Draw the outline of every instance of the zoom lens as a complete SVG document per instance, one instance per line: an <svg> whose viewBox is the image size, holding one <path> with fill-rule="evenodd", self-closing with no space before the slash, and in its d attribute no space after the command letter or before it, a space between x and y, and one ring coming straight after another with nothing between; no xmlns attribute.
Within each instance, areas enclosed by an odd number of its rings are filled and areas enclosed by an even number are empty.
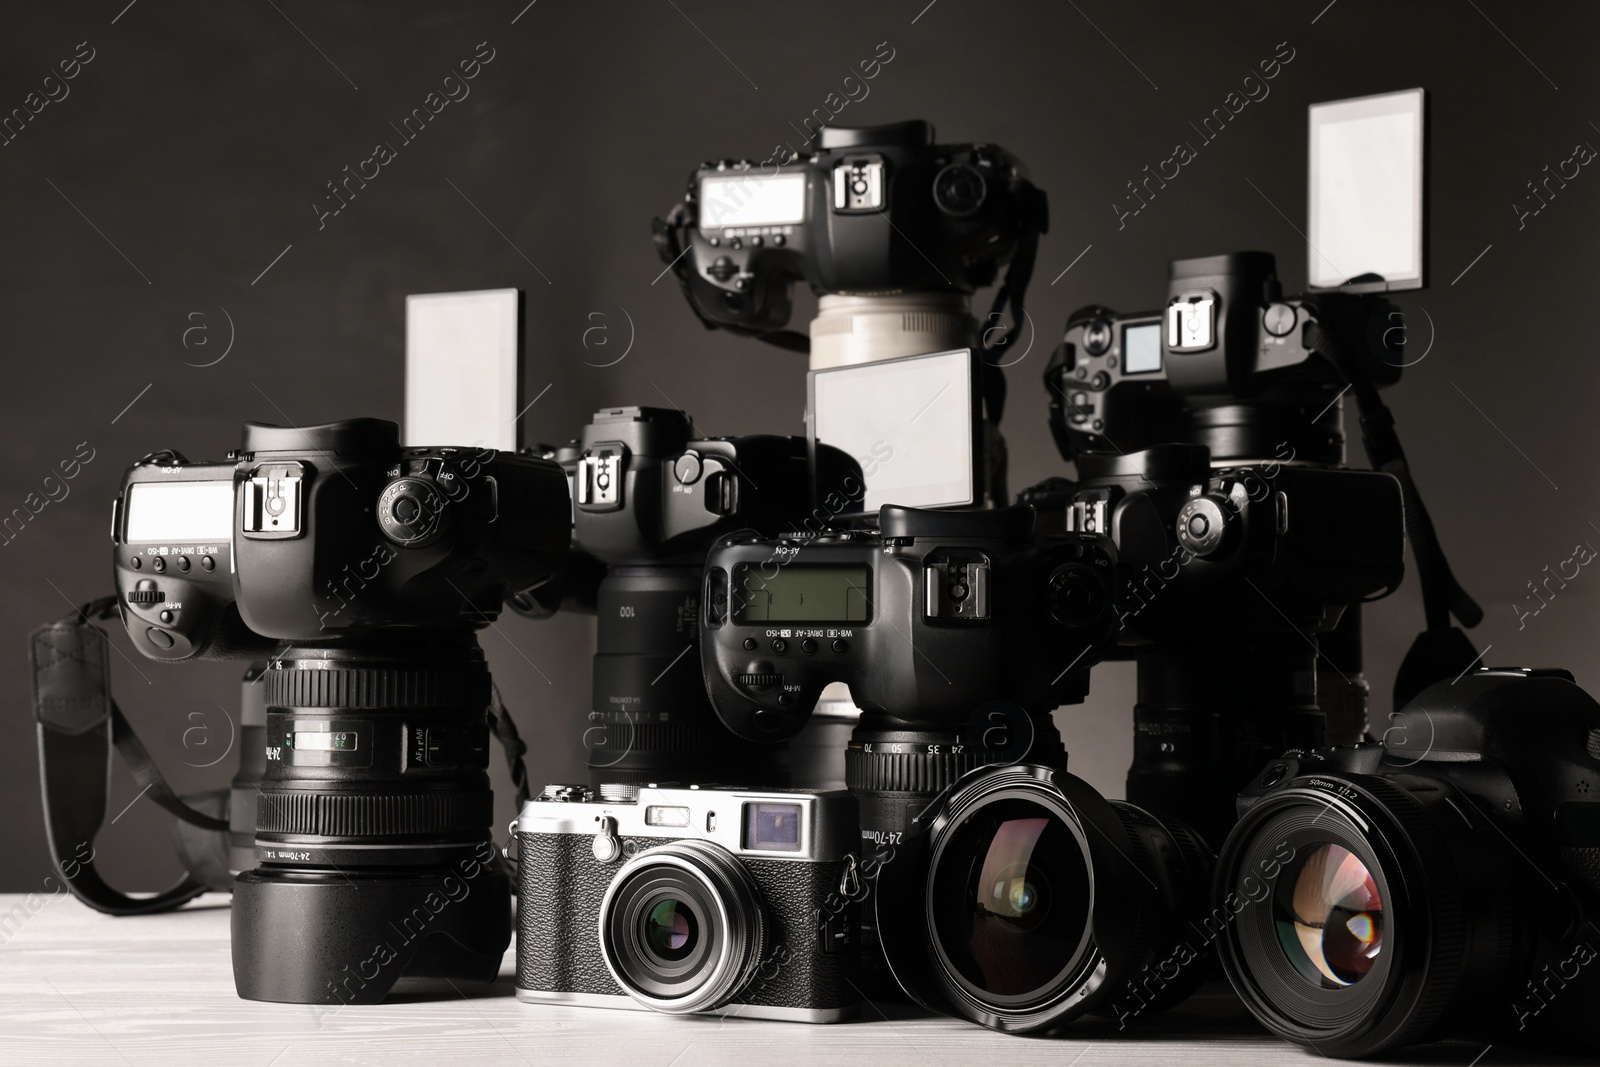
<svg viewBox="0 0 1600 1067"><path fill-rule="evenodd" d="M1251 807L1227 840L1218 863L1219 951L1228 978L1257 1019L1278 1035L1331 1056L1363 1057L1457 1032L1504 1011L1514 994L1509 978L1532 943L1539 913L1550 910L1533 900L1520 856L1463 795L1443 781L1417 778L1406 787L1380 776L1323 774L1292 780Z"/></svg>
<svg viewBox="0 0 1600 1067"><path fill-rule="evenodd" d="M1004 1031L1031 1033L1089 1014L1113 1014L1123 1021L1163 1010L1188 996L1210 972L1210 957L1194 931L1202 928L1212 870L1211 855L1195 832L1126 804L1106 800L1084 782L1061 770L1027 765L979 770L957 784L926 833L880 873L876 916L881 942L893 972L911 995L925 1005ZM910 910L903 902L918 897L923 907Z"/></svg>
<svg viewBox="0 0 1600 1067"><path fill-rule="evenodd" d="M241 997L297 1003L376 1002L404 975L493 980L510 937L510 879L491 841L492 799L488 777L490 679L481 649L471 632L390 632L328 646L289 646L262 676L266 707L265 756L256 815L256 866L237 880L232 915L235 980ZM285 930L316 930L317 938L285 937Z"/></svg>
<svg viewBox="0 0 1600 1067"><path fill-rule="evenodd" d="M643 851L623 866L607 889L600 908L603 958L615 981L636 1001L659 1012L680 1013L707 1011L726 1003L752 979L770 941L769 922L756 885L737 859L725 850L702 841L677 841Z"/></svg>

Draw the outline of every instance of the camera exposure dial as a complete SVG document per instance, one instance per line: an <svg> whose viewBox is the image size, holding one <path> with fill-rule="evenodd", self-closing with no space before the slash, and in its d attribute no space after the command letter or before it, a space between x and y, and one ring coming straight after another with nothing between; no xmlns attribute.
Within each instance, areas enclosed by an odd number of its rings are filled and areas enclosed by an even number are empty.
<svg viewBox="0 0 1600 1067"><path fill-rule="evenodd" d="M1188 501L1180 510L1175 523L1177 538L1182 546L1201 558L1221 553L1231 541L1235 522L1230 502L1220 500L1212 496L1197 496Z"/></svg>
<svg viewBox="0 0 1600 1067"><path fill-rule="evenodd" d="M404 547L421 548L436 542L448 526L445 497L432 479L407 475L390 482L380 496L377 510L379 525L388 539Z"/></svg>

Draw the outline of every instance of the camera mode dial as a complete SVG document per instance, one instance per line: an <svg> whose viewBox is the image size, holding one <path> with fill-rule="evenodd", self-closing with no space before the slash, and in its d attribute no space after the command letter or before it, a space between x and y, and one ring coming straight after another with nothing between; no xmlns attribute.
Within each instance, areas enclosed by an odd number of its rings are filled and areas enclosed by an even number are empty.
<svg viewBox="0 0 1600 1067"><path fill-rule="evenodd" d="M1223 501L1211 496L1199 496L1191 499L1180 509L1175 523L1177 538L1182 546L1201 558L1218 554L1228 546L1236 525L1231 509L1231 502Z"/></svg>
<svg viewBox="0 0 1600 1067"><path fill-rule="evenodd" d="M389 540L404 547L419 548L433 544L444 532L447 525L446 499L432 479L409 476L396 479L388 484L379 498L378 519L382 531Z"/></svg>

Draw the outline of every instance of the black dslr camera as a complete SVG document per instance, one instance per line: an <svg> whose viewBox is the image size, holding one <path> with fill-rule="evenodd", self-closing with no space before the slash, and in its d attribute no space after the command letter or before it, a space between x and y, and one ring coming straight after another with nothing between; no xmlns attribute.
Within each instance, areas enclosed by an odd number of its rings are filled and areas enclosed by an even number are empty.
<svg viewBox="0 0 1600 1067"><path fill-rule="evenodd" d="M585 741L595 782L703 781L726 776L729 767L741 767L741 780L786 785L783 750L741 743L714 720L696 664L703 560L712 541L738 528L774 533L800 521L811 508L806 439L766 435L717 438L698 438L688 415L675 409L624 407L599 410L575 443L550 454L565 466L572 482L574 548L605 567L596 592L597 646L593 662L593 700ZM844 459L829 449L819 458L828 468Z"/></svg>
<svg viewBox="0 0 1600 1067"><path fill-rule="evenodd" d="M584 787L554 786L524 805L516 827L520 863L517 996L530 1002L637 1008L673 1013L715 1012L746 1017L822 1023L850 1019L858 1009L856 911L861 892L855 798L842 791L757 791L726 788L663 788L610 784L593 793Z"/></svg>
<svg viewBox="0 0 1600 1067"><path fill-rule="evenodd" d="M803 279L819 294L880 294L910 291L971 292L994 282L1000 265L1019 253L1030 273L1037 236L1047 228L1046 197L1029 182L1019 161L998 146L983 144L936 145L931 124L918 120L873 127L826 127L820 130L818 151L805 159L704 163L692 174L685 199L654 230L658 251L679 277L694 312L708 326L800 347L804 337L777 334L790 320L792 283Z"/></svg>
<svg viewBox="0 0 1600 1067"><path fill-rule="evenodd" d="M1233 916L1218 940L1223 964L1235 988L1258 1020L1279 1036L1329 1056L1376 1057L1408 1044L1463 1035L1577 1051L1593 1051L1593 1009L1600 992L1600 935L1594 924L1600 901L1600 705L1561 670L1481 670L1428 689L1392 718L1382 740L1311 752L1293 751L1269 763L1239 797L1240 821L1220 853L1215 895Z"/></svg>
<svg viewBox="0 0 1600 1067"><path fill-rule="evenodd" d="M493 979L509 937L510 880L491 840L492 799L487 772L492 683L474 632L494 620L507 596L545 583L562 563L570 537L568 494L562 469L549 461L489 450L401 447L391 422L360 419L298 429L246 423L242 448L224 463L194 464L171 452L157 454L127 471L114 513L114 560L123 621L137 648L157 660L271 655L262 683L267 711L256 829L256 868L238 877L231 917L237 992L246 999L328 1003L377 1001L402 974Z"/></svg>
<svg viewBox="0 0 1600 1067"><path fill-rule="evenodd" d="M1166 305L1159 311L1122 315L1097 306L1074 313L1045 373L1053 435L1064 458L1077 464L1077 483L1056 479L1021 495L1068 529L1108 533L1116 541L1123 569L1118 589L1120 648L1138 663L1135 752L1126 796L1150 810L1184 813L1214 845L1232 825L1235 790L1272 751L1357 740L1367 728L1367 684L1362 674L1360 603L1392 591L1403 575L1403 539L1409 538L1428 621L1395 680L1396 707L1428 685L1466 670L1478 654L1450 617L1474 626L1483 613L1454 581L1378 389L1397 381L1409 359L1404 317L1385 293L1423 285L1425 259L1425 96L1421 89L1312 106L1309 118L1308 275L1316 291L1286 299L1270 253L1248 252L1170 262ZM1346 469L1342 402L1355 400L1371 472Z"/></svg>
<svg viewBox="0 0 1600 1067"><path fill-rule="evenodd" d="M1110 593L1114 560L1104 538L1086 533L1036 538L1033 509L1021 507L982 512L946 512L884 506L877 531L839 531L803 540L735 535L720 541L705 559L706 614L700 642L705 684L718 717L737 735L755 741L782 741L801 730L827 682L845 681L863 715L846 752L846 781L862 800L862 828L871 836L905 833L921 801L976 765L1025 756L1038 734L1041 754L1061 748L1048 714L1059 705L1083 700L1089 670L1115 629Z"/></svg>

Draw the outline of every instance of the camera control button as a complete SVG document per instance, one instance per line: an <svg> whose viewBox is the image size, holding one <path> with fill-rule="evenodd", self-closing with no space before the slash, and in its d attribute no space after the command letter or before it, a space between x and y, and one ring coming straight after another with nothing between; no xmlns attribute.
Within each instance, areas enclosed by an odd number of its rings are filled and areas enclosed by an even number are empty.
<svg viewBox="0 0 1600 1067"><path fill-rule="evenodd" d="M803 640L801 646L803 652L808 655L814 654L818 649L818 645L816 641L808 638Z"/></svg>
<svg viewBox="0 0 1600 1067"><path fill-rule="evenodd" d="M170 649L175 643L173 635L161 629L155 627L147 628L147 636L151 643L160 649Z"/></svg>
<svg viewBox="0 0 1600 1067"><path fill-rule="evenodd" d="M130 564L131 568L135 570L141 569L142 565L142 559L138 556L131 557Z"/></svg>
<svg viewBox="0 0 1600 1067"><path fill-rule="evenodd" d="M159 589L154 581L149 579L142 579L137 582L135 588L127 593L125 597L127 604L149 604L161 602L165 599L165 593Z"/></svg>
<svg viewBox="0 0 1600 1067"><path fill-rule="evenodd" d="M758 709L752 714L751 721L757 730L763 733L774 733L782 729L786 721L786 715L767 709Z"/></svg>
<svg viewBox="0 0 1600 1067"><path fill-rule="evenodd" d="M784 654L787 650L787 643L782 637L771 641L771 649L774 654Z"/></svg>
<svg viewBox="0 0 1600 1067"><path fill-rule="evenodd" d="M611 862L619 858L623 850L616 833L617 827L615 819L609 816L597 817L598 829L592 843L592 853L597 861L605 863Z"/></svg>
<svg viewBox="0 0 1600 1067"><path fill-rule="evenodd" d="M215 560L211 555L206 555L201 558L201 566L204 571L209 572L213 571L215 567Z"/></svg>
<svg viewBox="0 0 1600 1067"><path fill-rule="evenodd" d="M185 556L179 556L177 560L177 569L183 573L187 573L191 567L191 563L189 557Z"/></svg>
<svg viewBox="0 0 1600 1067"><path fill-rule="evenodd" d="M777 234L772 236L771 240L774 247L783 247L786 243L786 237L782 234Z"/></svg>
<svg viewBox="0 0 1600 1067"><path fill-rule="evenodd" d="M152 568L158 573L163 573L166 569L166 564L164 559L160 557L154 557L152 564Z"/></svg>
<svg viewBox="0 0 1600 1067"><path fill-rule="evenodd" d="M831 645L832 651L837 654L843 654L848 651L848 643L842 639L834 639Z"/></svg>
<svg viewBox="0 0 1600 1067"><path fill-rule="evenodd" d="M1091 356L1101 356L1111 349L1113 339L1113 332L1111 324L1103 319L1096 319L1085 328L1083 334L1083 341L1085 349Z"/></svg>
<svg viewBox="0 0 1600 1067"><path fill-rule="evenodd" d="M678 457L674 464L673 471L675 477L680 484L691 485L698 481L702 472L702 465L699 455L693 451L689 451Z"/></svg>
<svg viewBox="0 0 1600 1067"><path fill-rule="evenodd" d="M162 610L158 616L161 622L165 624L171 624L174 620L175 617L173 612L169 609L167 610Z"/></svg>
<svg viewBox="0 0 1600 1067"><path fill-rule="evenodd" d="M717 258L712 264L705 268L707 274L720 282L725 282L738 273L738 268L734 263L732 259L724 255Z"/></svg>
<svg viewBox="0 0 1600 1067"><path fill-rule="evenodd" d="M758 641L753 638L746 638L743 642L744 649L748 651L755 651L759 646Z"/></svg>

